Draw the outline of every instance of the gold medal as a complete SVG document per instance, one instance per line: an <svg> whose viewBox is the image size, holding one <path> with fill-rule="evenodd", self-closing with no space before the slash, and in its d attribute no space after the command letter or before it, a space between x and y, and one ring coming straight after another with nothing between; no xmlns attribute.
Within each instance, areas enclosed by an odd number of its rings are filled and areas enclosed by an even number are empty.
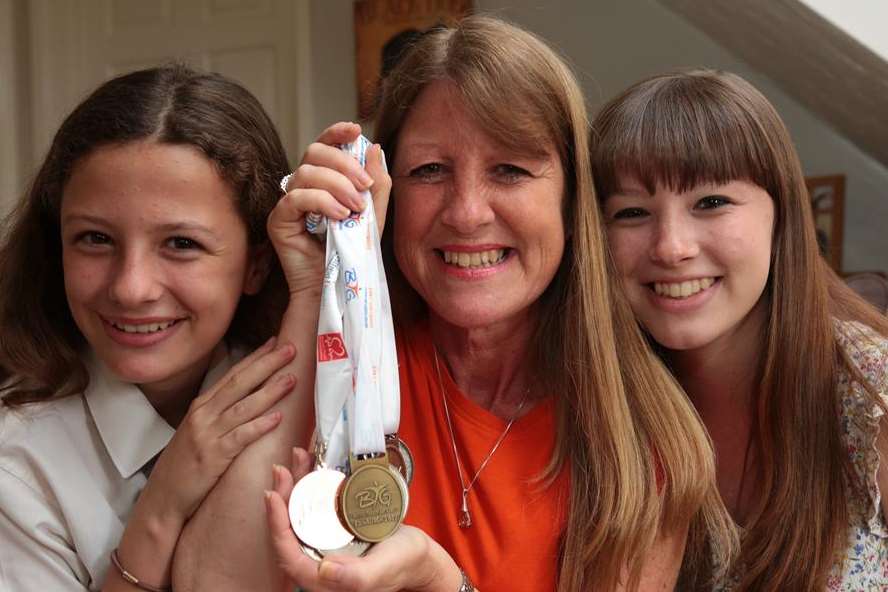
<svg viewBox="0 0 888 592"><path fill-rule="evenodd" d="M388 434L385 436L386 446L386 450L390 464L394 468L399 472L408 486L412 483L414 468L414 460L411 452L404 441L396 434Z"/></svg>
<svg viewBox="0 0 888 592"><path fill-rule="evenodd" d="M390 466L387 455L383 454L359 460L355 455L350 456L351 474L342 485L340 489L338 507L342 521L353 534L361 540L373 543L382 541L396 531L406 514L408 503L408 493L405 481L399 472Z"/></svg>

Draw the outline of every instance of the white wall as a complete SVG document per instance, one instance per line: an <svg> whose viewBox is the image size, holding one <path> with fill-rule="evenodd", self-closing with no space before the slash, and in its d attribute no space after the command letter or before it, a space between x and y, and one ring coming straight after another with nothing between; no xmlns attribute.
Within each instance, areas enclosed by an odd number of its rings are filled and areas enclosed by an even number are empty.
<svg viewBox="0 0 888 592"><path fill-rule="evenodd" d="M684 20L653 0L564 0L544 2L537 0L475 0L479 9L511 20L536 32L562 51L573 64L587 93L593 111L610 97L641 78L678 67L705 66L731 70L749 79L775 104L789 126L807 175L846 174L846 193L843 270L888 270L888 235L883 228L888 221L888 169L869 157L783 92L770 80L757 73ZM316 50L313 93L317 128L322 129L326 122L355 118L355 84L352 64L337 66L337 60L351 60L353 48L353 21L350 3L342 1L326 2L313 0L313 32L324 32L311 43Z"/></svg>

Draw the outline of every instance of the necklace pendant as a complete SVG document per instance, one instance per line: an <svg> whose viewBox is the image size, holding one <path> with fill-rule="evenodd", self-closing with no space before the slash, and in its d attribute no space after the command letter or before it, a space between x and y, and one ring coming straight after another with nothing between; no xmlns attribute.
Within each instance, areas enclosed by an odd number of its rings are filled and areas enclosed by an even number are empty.
<svg viewBox="0 0 888 592"><path fill-rule="evenodd" d="M469 512L467 500L468 492L466 489L463 489L462 496L462 505L458 522L459 528L468 528L472 525L472 521L470 512Z"/></svg>
<svg viewBox="0 0 888 592"><path fill-rule="evenodd" d="M472 523L471 516L467 509L463 509L460 513L460 518L459 516L458 524L460 528L467 528L471 527Z"/></svg>

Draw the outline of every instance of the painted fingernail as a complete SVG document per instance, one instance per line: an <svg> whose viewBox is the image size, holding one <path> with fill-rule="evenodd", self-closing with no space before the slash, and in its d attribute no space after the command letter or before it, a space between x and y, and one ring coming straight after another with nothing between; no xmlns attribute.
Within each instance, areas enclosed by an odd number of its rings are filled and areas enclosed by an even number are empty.
<svg viewBox="0 0 888 592"><path fill-rule="evenodd" d="M318 570L319 579L320 578L329 582L337 582L341 579L342 573L342 566L326 559L323 559L319 565Z"/></svg>

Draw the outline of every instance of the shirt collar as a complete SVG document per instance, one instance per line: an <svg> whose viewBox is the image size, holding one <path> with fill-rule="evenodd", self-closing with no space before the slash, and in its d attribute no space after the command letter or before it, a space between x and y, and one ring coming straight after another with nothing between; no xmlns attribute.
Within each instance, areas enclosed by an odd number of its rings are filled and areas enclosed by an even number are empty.
<svg viewBox="0 0 888 592"><path fill-rule="evenodd" d="M175 431L158 413L137 386L120 380L98 359L94 352L90 352L85 361L89 371L90 381L85 393L85 399L104 445L120 475L124 478L129 478L139 470L168 444ZM201 391L219 379L232 365L223 344L222 351L213 356L214 363L204 378Z"/></svg>

